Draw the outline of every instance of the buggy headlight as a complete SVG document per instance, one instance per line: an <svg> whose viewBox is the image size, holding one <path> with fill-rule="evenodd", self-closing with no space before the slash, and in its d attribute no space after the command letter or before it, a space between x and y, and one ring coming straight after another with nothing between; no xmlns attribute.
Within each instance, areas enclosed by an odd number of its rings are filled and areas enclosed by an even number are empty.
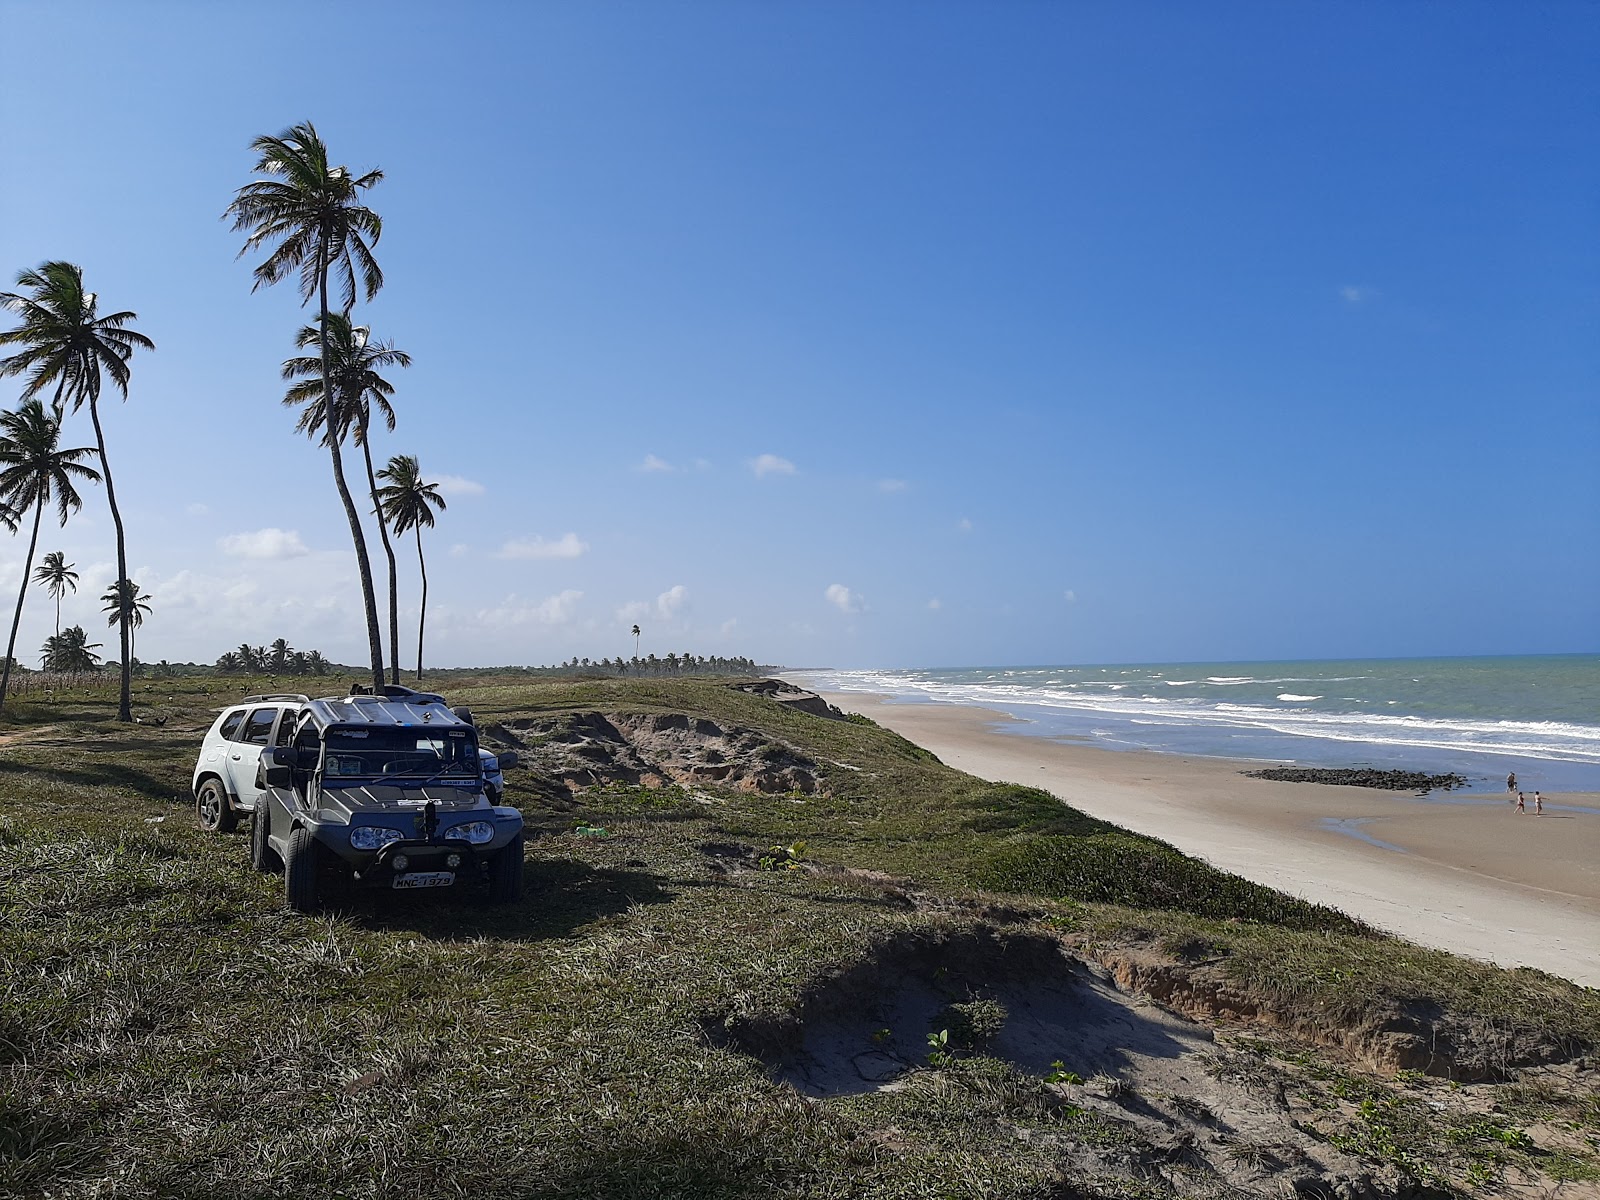
<svg viewBox="0 0 1600 1200"><path fill-rule="evenodd" d="M350 835L350 844L353 849L362 850L377 850L393 842L403 840L407 835L404 831L391 827L379 825L359 825L352 828Z"/></svg>
<svg viewBox="0 0 1600 1200"><path fill-rule="evenodd" d="M474 845L483 844L492 840L494 836L494 827L490 822L478 820L458 824L448 829L444 835L446 839L463 840Z"/></svg>

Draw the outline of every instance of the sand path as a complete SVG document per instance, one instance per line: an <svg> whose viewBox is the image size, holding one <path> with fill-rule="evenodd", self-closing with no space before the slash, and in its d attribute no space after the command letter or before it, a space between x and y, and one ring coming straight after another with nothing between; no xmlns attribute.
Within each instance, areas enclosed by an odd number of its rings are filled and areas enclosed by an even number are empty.
<svg viewBox="0 0 1600 1200"><path fill-rule="evenodd" d="M936 753L946 764L985 778L1041 786L1086 813L1162 839L1229 871L1317 902L1330 904L1414 941L1508 966L1533 966L1592 987L1600 985L1600 796L1547 796L1545 816L1519 815L1499 796L1447 796L1420 801L1405 793L1248 779L1239 772L1250 764L1163 754L1114 751L997 731L1015 720L1001 712L947 704L904 704L854 693L825 693L827 700L848 711L861 712Z"/></svg>

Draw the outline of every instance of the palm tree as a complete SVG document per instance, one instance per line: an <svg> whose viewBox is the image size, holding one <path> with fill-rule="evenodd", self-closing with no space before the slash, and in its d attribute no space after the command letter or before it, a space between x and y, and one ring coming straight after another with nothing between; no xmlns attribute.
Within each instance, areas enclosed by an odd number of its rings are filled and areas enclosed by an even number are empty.
<svg viewBox="0 0 1600 1200"><path fill-rule="evenodd" d="M0 304L21 316L22 326L0 334L0 345L22 346L20 352L0 361L0 377L28 373L22 399L31 399L54 384L54 408L58 423L68 398L75 413L87 401L116 535L118 580L127 578L125 532L115 495L98 408L103 370L126 399L130 377L129 362L135 349L154 350L151 339L125 326L138 315L128 310L98 317L96 293L84 290L81 267L62 261L52 261L18 274L17 285L26 292L0 294ZM131 721L130 630L125 623L120 629L121 678L118 720Z"/></svg>
<svg viewBox="0 0 1600 1200"><path fill-rule="evenodd" d="M306 664L309 671L312 675L319 676L327 675L329 664L320 651L312 650L306 653Z"/></svg>
<svg viewBox="0 0 1600 1200"><path fill-rule="evenodd" d="M55 598L56 606L56 634L60 633L59 615L60 603L67 589L76 592L79 575L74 571L75 564L65 562L64 553L60 551L46 553L34 576L35 582L44 584L48 593Z"/></svg>
<svg viewBox="0 0 1600 1200"><path fill-rule="evenodd" d="M77 461L93 453L92 448L61 449L59 445L60 420L46 411L41 400L33 399L24 402L17 410L0 414L0 496L7 509L6 519L15 530L17 516L31 507L35 510L32 531L3 669L0 673L0 710L8 689L18 627L29 582L44 508L54 500L63 527L71 513L83 505L74 485L74 478L94 482L100 479L99 473Z"/></svg>
<svg viewBox="0 0 1600 1200"><path fill-rule="evenodd" d="M434 505L441 512L448 506L436 489L436 485L425 482L420 475L419 460L414 456L393 456L377 476L388 481L385 486L377 490L380 506L398 534L415 529L421 579L417 668L417 678L421 681L423 662L422 656L427 594L427 579L421 539L421 528L435 526Z"/></svg>
<svg viewBox="0 0 1600 1200"><path fill-rule="evenodd" d="M278 672L287 670L294 652L285 639L280 637L271 643L267 657L268 665L272 671Z"/></svg>
<svg viewBox="0 0 1600 1200"><path fill-rule="evenodd" d="M102 647L100 643L88 643L86 633L81 626L74 626L48 639L43 647L42 665L45 670L64 673L85 673L97 671L100 667L100 656L92 652Z"/></svg>
<svg viewBox="0 0 1600 1200"><path fill-rule="evenodd" d="M631 635L634 636L636 643L635 657L637 657L639 646L639 640L641 633L640 625L634 623L631 628Z"/></svg>
<svg viewBox="0 0 1600 1200"><path fill-rule="evenodd" d="M353 326L348 315L335 313L328 316L328 354L339 427L332 435L341 441L352 432L354 443L362 449L365 469L388 566L390 657L391 683L399 683L397 580L397 565L386 518L377 496L378 489L370 447L370 427L374 408L391 432L397 423L389 398L395 389L378 371L391 365L408 368L411 357L391 344L372 341L369 326ZM292 358L283 363L282 375L285 380L298 380L286 391L284 405L303 406L296 429L313 437L320 432L327 438L321 353L317 355ZM317 327L304 326L296 337L298 348L321 347Z"/></svg>
<svg viewBox="0 0 1600 1200"><path fill-rule="evenodd" d="M228 210L235 231L248 233L240 256L274 242L275 248L254 269L253 291L298 273L302 303L318 300L323 412L336 413L330 348L329 277L337 273L346 314L356 302L357 276L369 301L382 287L383 275L369 247L381 238L382 224L378 214L361 204L361 193L381 182L383 172L375 170L356 177L344 166L330 166L327 148L309 121L272 136L256 137L250 148L259 156L254 169L262 177L239 188ZM359 516L345 479L339 442L344 422L334 419L323 439L330 452L336 487L347 516L355 549L367 622L373 687L383 687L382 642L368 554Z"/></svg>
<svg viewBox="0 0 1600 1200"><path fill-rule="evenodd" d="M143 619L150 613L149 596L141 593L136 581L124 580L110 586L102 597L103 609L108 615L107 624L113 626L125 621L130 631L130 657L133 649L132 631L142 627Z"/></svg>
<svg viewBox="0 0 1600 1200"><path fill-rule="evenodd" d="M246 642L239 645L235 652L238 656L242 668L247 671L258 669L263 665L258 657L256 648Z"/></svg>
<svg viewBox="0 0 1600 1200"><path fill-rule="evenodd" d="M227 650L217 660L215 666L218 673L229 674L237 672L243 669L243 665L237 652Z"/></svg>

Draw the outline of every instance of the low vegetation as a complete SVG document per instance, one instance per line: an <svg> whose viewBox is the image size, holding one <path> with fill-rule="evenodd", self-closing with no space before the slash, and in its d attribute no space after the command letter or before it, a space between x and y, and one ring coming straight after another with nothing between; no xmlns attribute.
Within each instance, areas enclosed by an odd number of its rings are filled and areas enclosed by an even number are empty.
<svg viewBox="0 0 1600 1200"><path fill-rule="evenodd" d="M280 879L249 871L242 836L205 837L195 827L187 785L197 743L218 704L269 686L264 678L154 680L134 693L139 729L116 723L116 681L24 699L10 711L0 767L0 1196L467 1195L490 1197L1166 1197L1189 1195L1437 1196L1593 1187L1600 1176L1600 1075L1589 1067L1600 1039L1600 996L1534 971L1501 971L1383 937L1338 912L1284 898L1062 806L1042 792L967 777L872 722L823 719L707 678L555 680L483 675L450 679L448 698L471 706L487 737L518 729L528 746L580 714L683 715L749 731L818 767L815 792L795 795L668 781L571 787L519 769L506 779L530 826L528 881L523 901L502 911L459 896L368 895L315 919L286 912ZM797 1087L784 1055L833 1053L854 1064L850 1087ZM1384 1046L1428 1035L1436 1052L1425 1066L1397 1071ZM1119 1060L1118 1021L1164 1051ZM1060 1023L1080 1000L1099 1050ZM824 1027L859 1031L859 1045L816 1042ZM878 1015L873 997L893 990L903 1008ZM1202 1019L1184 1026L1143 999Z"/></svg>

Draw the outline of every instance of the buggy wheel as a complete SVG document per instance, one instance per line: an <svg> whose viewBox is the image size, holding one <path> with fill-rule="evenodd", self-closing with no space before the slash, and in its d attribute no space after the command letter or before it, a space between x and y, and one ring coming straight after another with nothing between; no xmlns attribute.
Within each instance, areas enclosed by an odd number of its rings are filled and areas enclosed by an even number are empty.
<svg viewBox="0 0 1600 1200"><path fill-rule="evenodd" d="M489 901L493 904L509 904L519 900L522 890L524 863L524 836L519 832L514 838L488 865Z"/></svg>
<svg viewBox="0 0 1600 1200"><path fill-rule="evenodd" d="M258 796L251 824L251 861L256 870L266 873L276 873L284 868L283 860L272 847L267 835L269 818L267 795Z"/></svg>
<svg viewBox="0 0 1600 1200"><path fill-rule="evenodd" d="M297 827L290 833L285 860L285 882L286 898L291 910L302 913L313 913L318 909L320 901L320 879L324 849L305 827Z"/></svg>
<svg viewBox="0 0 1600 1200"><path fill-rule="evenodd" d="M196 795L196 812L202 831L213 833L228 833L233 831L237 823L237 815L230 805L226 791L221 781L213 776L203 781Z"/></svg>

